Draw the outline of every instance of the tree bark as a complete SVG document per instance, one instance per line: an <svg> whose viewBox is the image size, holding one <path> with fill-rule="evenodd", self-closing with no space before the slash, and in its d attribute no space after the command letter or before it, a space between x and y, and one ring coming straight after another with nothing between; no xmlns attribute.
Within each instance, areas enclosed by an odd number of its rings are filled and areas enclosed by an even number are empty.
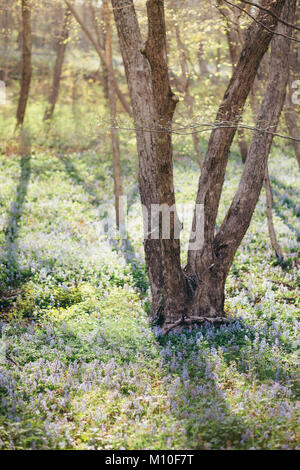
<svg viewBox="0 0 300 470"><path fill-rule="evenodd" d="M168 240L164 240L159 229L159 240L147 239L145 243L146 259L154 301L152 315L160 304L161 296L164 300L161 313L167 331L183 322L189 323L202 322L207 319L212 322L219 322L223 316L225 280L234 255L231 242L238 227L242 226L241 234L246 224L243 214L236 209L230 215L238 214L234 225L224 220L227 237L222 244L223 231L219 232L216 241L214 232L216 217L224 179L229 150L246 100L255 78L260 63L271 41L278 21L265 12L260 12L257 18L259 23L253 23L247 30L245 44L217 115L216 124L226 121L232 128L213 130L199 183L197 204L204 204L204 248L189 251L188 264L183 275L180 265L180 244L171 236ZM145 221L148 231L149 213L151 204L164 204L170 208L175 202L172 165L171 124L176 102L170 87L167 63L163 0L151 0L147 1L148 23L148 39L144 48L132 0L112 0L122 55L127 77L135 123L140 167L139 175L141 199L149 211ZM251 202L246 209L249 224L260 192L266 167L258 165L257 170L261 185L250 186L251 195L247 188L255 169L254 158L262 158L260 152L257 156L252 147L251 159L247 160L241 185L246 187L246 196ZM263 0L262 4L277 15L281 15L285 0ZM262 120L274 122L274 113L268 108L263 110L259 124L263 125ZM268 152L269 137L258 144L260 149ZM175 210L172 229L176 226L177 218ZM196 211L192 229L196 228ZM270 100L270 89L267 99Z"/></svg>
<svg viewBox="0 0 300 470"><path fill-rule="evenodd" d="M181 71L183 84L184 100L187 108L191 117L193 117L194 113L194 99L190 92L190 80L188 74L188 67L185 49L181 37L179 25L176 20L175 28L176 40L180 58ZM197 133L192 133L192 138L197 158L200 168L202 168L203 160L202 152L201 152Z"/></svg>
<svg viewBox="0 0 300 470"><path fill-rule="evenodd" d="M45 112L44 117L44 121L50 121L53 115L57 101L59 93L62 70L65 54L67 46L67 42L69 37L71 11L70 11L68 7L65 11L61 33L58 41L57 48L57 52L55 65L54 70L52 86L50 95L49 100L49 104Z"/></svg>
<svg viewBox="0 0 300 470"><path fill-rule="evenodd" d="M288 130L290 136L296 139L299 139L300 135L298 123L299 122L299 118L297 114L296 106L293 102L293 91L292 85L295 80L299 80L300 76L300 47L294 47L290 50L289 61L289 74L288 91L285 109L285 119ZM299 169L300 171L300 142L292 141L293 146ZM296 24L300 24L300 13L298 12Z"/></svg>
<svg viewBox="0 0 300 470"><path fill-rule="evenodd" d="M166 205L167 208L174 208L174 213L170 217L170 233L164 235L160 226L154 227L160 240L164 284L165 310L164 314L166 323L171 323L186 312L186 286L180 260L180 244L178 233L180 224L176 210L173 176L172 136L171 135L172 121L178 99L171 90L167 60L167 50L164 8L164 2L160 0L148 0L146 4L148 17L148 38L143 52L147 58L150 64L154 106L153 124L155 143L155 156L158 202L160 206Z"/></svg>
<svg viewBox="0 0 300 470"><path fill-rule="evenodd" d="M256 131L253 137L241 180L237 191L227 214L214 240L214 248L216 255L217 268L221 268L224 276L226 276L231 265L235 254L248 228L260 194L262 186L266 176L267 160L274 136L264 132ZM288 65L288 59L290 44L290 40L280 35L273 38L268 86L259 113L256 127L264 129L272 128L275 132L278 124L285 99L288 76L286 72ZM287 0L284 9L282 17L285 21L292 22L295 14L296 0ZM291 36L291 28L280 24L277 29L286 35Z"/></svg>
<svg viewBox="0 0 300 470"><path fill-rule="evenodd" d="M105 53L107 68L106 72L108 101L111 123L111 127L110 131L113 157L114 185L115 207L117 229L125 225L125 215L122 211L122 207L120 205L121 197L123 194L121 173L120 150L119 136L116 127L116 119L117 113L116 104L115 89L113 83L113 78L111 70L113 70L112 57L112 45L111 22L109 7L109 0L104 0L103 5L103 15L105 27Z"/></svg>
<svg viewBox="0 0 300 470"><path fill-rule="evenodd" d="M146 209L144 216L144 223L145 237L144 244L146 263L151 289L152 297L151 319L158 319L163 298L164 287L160 240L151 237L151 205L158 205L158 193L156 173L156 140L154 132L148 130L154 127L155 110L150 67L146 58L141 52L144 47L134 7L132 0L112 0L112 5L114 9L114 16L119 38L120 47L126 74L130 96L136 133L137 147L139 159L139 184L141 203Z"/></svg>
<svg viewBox="0 0 300 470"><path fill-rule="evenodd" d="M32 70L31 61L32 40L31 31L31 0L22 0L22 63L21 80L21 84L19 100L16 117L17 121L17 129L23 125L27 103L29 94Z"/></svg>
<svg viewBox="0 0 300 470"><path fill-rule="evenodd" d="M258 23L252 23L245 34L245 45L231 79L216 117L216 127L221 123L227 123L233 128L219 129L213 130L210 137L208 149L199 182L197 198L197 204L204 204L204 245L202 249L189 251L188 256L187 272L197 280L201 278L201 273L206 272L207 282L215 284L220 275L208 267L216 264L216 255L214 251L214 244L215 226L219 203L223 185L229 152L246 100L252 87L260 63L271 41L273 34L265 28L274 31L277 21L271 16L260 10L257 19ZM272 10L275 14L280 15L284 5L285 0L263 0L262 5ZM223 311L224 294L215 305L211 307L211 312ZM196 227L196 220L194 216L193 231ZM201 313L201 302L198 307ZM211 304L215 303L214 297Z"/></svg>

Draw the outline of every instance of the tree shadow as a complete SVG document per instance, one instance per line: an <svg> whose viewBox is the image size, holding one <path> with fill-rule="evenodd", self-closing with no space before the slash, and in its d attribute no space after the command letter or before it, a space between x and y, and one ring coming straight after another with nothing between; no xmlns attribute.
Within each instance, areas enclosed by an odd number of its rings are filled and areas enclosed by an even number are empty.
<svg viewBox="0 0 300 470"><path fill-rule="evenodd" d="M20 227L20 221L22 216L27 195L28 187L31 175L31 156L30 153L22 156L20 161L21 173L16 190L16 195L14 200L10 207L8 220L5 228L4 229L5 238L4 251L4 262L6 266L7 274L7 279L13 284L18 284L22 281L24 269L20 266L18 258L18 239Z"/></svg>
<svg viewBox="0 0 300 470"><path fill-rule="evenodd" d="M277 363L273 367L273 371L269 369L271 363L267 358L247 346L248 336L253 345L253 339L257 330L241 319L232 322L230 326L218 326L205 325L199 328L181 333L172 333L167 336L157 337L164 366L174 379L176 384L171 394L172 414L184 430L186 438L186 447L194 449L241 449L262 446L255 434L255 429L259 420L263 420L262 426L267 430L272 418L268 416L268 410L264 409L263 417L256 418L256 411L258 416L260 412L256 408L255 397L251 412L254 416L245 414L244 397L257 393L257 399L262 400L261 393L277 394L285 389L285 382L293 381L293 375L291 371L287 371L286 377L277 377L275 369L284 369L285 358L278 357ZM270 338L268 333L263 333L262 337L268 342ZM294 348L291 342L286 345L286 349ZM240 396L233 400L230 398L235 394ZM297 392L296 388L292 394L295 399ZM224 370L227 376L224 382ZM230 336L234 338L231 343Z"/></svg>
<svg viewBox="0 0 300 470"><path fill-rule="evenodd" d="M284 205L293 212L294 217L300 217L300 209L299 205L295 204L293 198L298 201L300 197L300 192L295 189L288 186L282 183L276 178L272 175L270 178L273 184L272 191L277 198L279 198ZM284 223L289 229L292 232L300 239L300 230L296 228L290 223L285 215L281 212L280 207L274 200L274 210L276 214ZM284 190L283 198L279 190Z"/></svg>
<svg viewBox="0 0 300 470"><path fill-rule="evenodd" d="M96 192L95 185L87 183L80 175L77 169L72 162L70 158L66 155L60 155L62 156L57 156L59 159L65 166L66 171L69 177L77 184L81 186L90 197L90 202L93 206L98 207L104 203L98 197ZM140 267L141 263L138 259L135 252L134 248L127 234L127 238L119 240L108 237L108 241L112 249L116 251L123 256L127 264L129 264L132 270L133 274L138 270L140 271Z"/></svg>

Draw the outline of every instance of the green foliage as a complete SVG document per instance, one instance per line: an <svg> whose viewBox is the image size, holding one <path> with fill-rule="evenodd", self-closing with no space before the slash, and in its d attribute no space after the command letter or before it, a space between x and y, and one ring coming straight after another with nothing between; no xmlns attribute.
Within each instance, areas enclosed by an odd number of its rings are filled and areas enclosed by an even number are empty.
<svg viewBox="0 0 300 470"><path fill-rule="evenodd" d="M142 241L133 240L137 260L126 261L125 247L118 242L111 245L99 229L98 203L112 197L111 167L106 157L90 151L59 158L46 153L32 155L30 180L16 215L18 222L13 244L9 242L3 231L0 237L1 308L0 326L10 360L0 363L0 447L7 449L176 449L180 448L201 449L272 449L295 448L299 445L298 408L299 387L297 357L299 348L298 331L298 291L299 277L295 263L297 242L294 230L298 219L295 208L297 184L293 158L281 155L277 148L271 161L271 174L278 175L275 195L276 227L287 264L276 264L267 233L263 193L250 228L236 257L226 285L226 311L233 321L229 326L218 328L208 327L162 337L159 330L151 330L148 323L150 303L146 272L140 257L142 253ZM1 194L0 216L5 227L14 222L13 202L21 175L18 157L0 157ZM175 165L175 184L179 203L194 200L198 176L197 165L185 156ZM226 211L243 167L235 153L231 157L219 213L219 221ZM138 197L134 182L135 164L128 158L125 179L135 204ZM286 194L293 204L286 202Z"/></svg>

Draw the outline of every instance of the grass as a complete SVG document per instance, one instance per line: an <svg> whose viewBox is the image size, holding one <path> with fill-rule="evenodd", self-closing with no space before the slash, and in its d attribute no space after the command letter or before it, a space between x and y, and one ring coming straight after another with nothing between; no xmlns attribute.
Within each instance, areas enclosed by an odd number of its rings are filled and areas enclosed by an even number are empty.
<svg viewBox="0 0 300 470"><path fill-rule="evenodd" d="M148 324L149 292L143 261L142 243L138 236L141 225L138 215L136 169L131 142L122 136L122 152L130 157L123 162L124 184L130 196L129 230L135 253L107 240L99 211L99 203L113 203L112 167L107 150L83 151L67 155L49 151L34 151L31 157L21 159L14 154L0 157L0 225L0 335L2 343L0 370L0 449L294 449L299 448L299 275L297 267L299 214L296 163L292 157L274 147L270 168L275 194L275 226L287 262L283 265L278 264L270 247L266 224L264 192L261 197L250 228L237 254L227 282L226 311L233 321L227 326L216 328L210 326L162 337L159 329L151 329ZM187 157L189 149L179 147L174 173L178 202L193 202L199 172L196 164ZM243 169L238 156L232 152L219 217L225 214Z"/></svg>

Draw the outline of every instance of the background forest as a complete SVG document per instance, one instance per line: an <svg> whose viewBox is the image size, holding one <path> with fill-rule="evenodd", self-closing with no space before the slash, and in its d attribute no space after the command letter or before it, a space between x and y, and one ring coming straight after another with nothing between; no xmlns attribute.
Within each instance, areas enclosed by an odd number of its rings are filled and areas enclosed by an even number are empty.
<svg viewBox="0 0 300 470"><path fill-rule="evenodd" d="M135 130L136 126L111 1L0 0L0 449L300 449L299 364L299 264L300 72L300 10L298 1L292 23L298 27L287 33L292 36L285 75L286 89L278 126L268 127L274 138L260 196L249 227L235 255L226 280L224 311L228 320L218 325L207 322L179 329L163 330L159 322L154 322L151 291L145 262L139 189L139 164ZM216 114L247 39L246 30L259 13L257 8L241 1L167 0L165 4L166 43L170 84L179 99L173 118L173 154L176 203L193 205ZM271 45L262 59L230 151L216 225L219 229L239 185L268 83L272 60ZM125 215L118 211L120 196L127 196L128 239L107 236L106 224L109 217L119 228ZM147 39L148 24L145 0L134 1L143 41ZM191 220L185 220L188 232L182 241L181 262L186 263Z"/></svg>

